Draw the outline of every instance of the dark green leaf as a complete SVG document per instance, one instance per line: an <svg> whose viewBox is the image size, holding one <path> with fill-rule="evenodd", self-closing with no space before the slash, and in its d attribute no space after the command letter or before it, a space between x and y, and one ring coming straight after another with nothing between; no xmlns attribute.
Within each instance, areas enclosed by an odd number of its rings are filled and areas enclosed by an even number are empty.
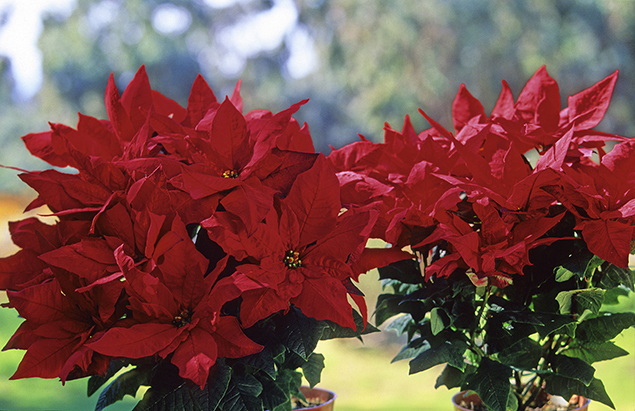
<svg viewBox="0 0 635 411"><path fill-rule="evenodd" d="M592 342L581 342L576 340L563 351L562 354L572 357L580 358L588 363L593 363L599 361L609 360L618 357L628 355L627 351L617 346L612 342L608 341Z"/></svg>
<svg viewBox="0 0 635 411"><path fill-rule="evenodd" d="M396 280L402 283L415 284L423 283L423 277L420 271L418 262L413 259L406 259L408 260L403 260L392 263L387 266L378 269L380 280Z"/></svg>
<svg viewBox="0 0 635 411"><path fill-rule="evenodd" d="M590 365L581 359L562 355L555 355L551 362L551 367L557 375L564 377L578 380L586 385L590 384L594 378L595 369Z"/></svg>
<svg viewBox="0 0 635 411"><path fill-rule="evenodd" d="M573 272L566 268L562 266L558 266L554 271L555 276L555 280L558 282L564 282L577 275Z"/></svg>
<svg viewBox="0 0 635 411"><path fill-rule="evenodd" d="M386 330L395 330L399 336L406 331L408 327L414 324L412 318L409 314L405 314L396 318L386 326Z"/></svg>
<svg viewBox="0 0 635 411"><path fill-rule="evenodd" d="M100 411L117 401L122 400L125 395L135 396L137 391L141 385L149 385L153 375L153 368L150 366L137 366L137 367L120 375L101 392L96 403L95 411Z"/></svg>
<svg viewBox="0 0 635 411"><path fill-rule="evenodd" d="M293 352L306 361L315 349L321 337L326 326L325 322L318 321L305 315L298 309L294 307L282 318L282 328L281 332L285 337L284 344Z"/></svg>
<svg viewBox="0 0 635 411"><path fill-rule="evenodd" d="M336 323L329 321L324 321L325 326L320 337L321 340L327 340L337 338L360 338L361 336L376 332L379 332L379 329L369 323L364 324L363 318L357 311L353 311L353 317L357 328L354 330L348 327L344 327Z"/></svg>
<svg viewBox="0 0 635 411"><path fill-rule="evenodd" d="M616 265L606 263L602 266L602 270L600 273L600 279L596 286L606 289L610 289L622 286L631 291L635 291L634 280L635 282L635 271L628 268L623 268L615 266Z"/></svg>
<svg viewBox="0 0 635 411"><path fill-rule="evenodd" d="M109 365L109 367L105 375L103 376L96 375L89 378L87 385L87 397L92 395L121 369L129 364L127 361L121 360L112 360Z"/></svg>
<svg viewBox="0 0 635 411"><path fill-rule="evenodd" d="M157 372L151 383L151 388L146 391L144 397L132 411L178 411L182 410L205 411L215 411L226 394L231 376L231 369L220 358L210 371L208 383L203 390L189 381L185 381L177 375L178 370L170 370L166 372Z"/></svg>
<svg viewBox="0 0 635 411"><path fill-rule="evenodd" d="M560 314L575 314L579 315L583 314L585 310L589 310L594 314L598 313L602 304L604 294L604 290L598 289L585 289L581 290L561 291L556 297L560 307Z"/></svg>
<svg viewBox="0 0 635 411"><path fill-rule="evenodd" d="M435 389L441 387L439 386L445 385L449 389L460 387L463 379L463 372L459 369L447 364L442 372L437 379L435 385Z"/></svg>
<svg viewBox="0 0 635 411"><path fill-rule="evenodd" d="M542 354L542 349L539 343L529 338L524 338L502 350L498 355L498 360L502 363L518 369L530 370L535 368L537 366Z"/></svg>
<svg viewBox="0 0 635 411"><path fill-rule="evenodd" d="M476 372L467 378L462 388L472 390L476 392L482 400L484 404L488 406L491 411L507 411L510 404L513 400L511 397L515 397L513 394L510 379L512 375L512 369L509 367L484 356Z"/></svg>
<svg viewBox="0 0 635 411"><path fill-rule="evenodd" d="M604 296L603 305L614 305L619 304L619 296L628 296L631 291L624 287L620 286L606 290Z"/></svg>
<svg viewBox="0 0 635 411"><path fill-rule="evenodd" d="M320 382L321 378L321 373L324 368L324 355L317 353L313 353L302 367L303 373L311 388L312 388Z"/></svg>
<svg viewBox="0 0 635 411"><path fill-rule="evenodd" d="M263 406L266 410L281 411L291 411L292 407L290 396L288 393L288 382L276 381L264 379L261 382L263 390L260 396Z"/></svg>
<svg viewBox="0 0 635 411"><path fill-rule="evenodd" d="M403 299L403 297L398 295L390 294L382 294L378 296L376 306L375 313L374 313L376 325L379 326L385 322L388 319L394 316L403 312L403 308L399 305Z"/></svg>
<svg viewBox="0 0 635 411"><path fill-rule="evenodd" d="M253 375L247 374L233 374L228 389L221 402L220 406L223 411L261 411L263 408L261 399L257 397L262 393L263 386Z"/></svg>
<svg viewBox="0 0 635 411"><path fill-rule="evenodd" d="M276 379L276 371L275 366L274 355L272 352L271 346L266 345L261 352L244 357L237 361L241 363L262 371L269 375L271 379ZM275 353L278 355L280 353Z"/></svg>
<svg viewBox="0 0 635 411"><path fill-rule="evenodd" d="M291 399L291 395L305 399L299 389L302 383L302 373L284 368L279 370L278 375L275 381L270 381L264 380L260 382L263 384L263 391L260 396L262 400L265 409L275 411L291 411L292 406Z"/></svg>
<svg viewBox="0 0 635 411"><path fill-rule="evenodd" d="M635 325L635 312L625 312L621 313L607 314L593 318L588 319L578 324L576 331L576 339L583 341L596 341L594 342L608 341L620 334L625 329Z"/></svg>
<svg viewBox="0 0 635 411"><path fill-rule="evenodd" d="M555 332L559 334L564 333L568 334L573 337L574 335L572 331L570 333L570 325L575 327L576 320L572 316L549 313L535 312L534 315L543 325L537 327L538 332L541 339Z"/></svg>
<svg viewBox="0 0 635 411"><path fill-rule="evenodd" d="M218 359L217 362L210 371L210 377L208 378L208 382L200 396L198 401L201 403L203 411L212 411L216 410L226 393L228 389L232 374L232 369L224 363L223 359ZM199 387L192 387L195 390Z"/></svg>
<svg viewBox="0 0 635 411"><path fill-rule="evenodd" d="M594 378L588 386L578 380L563 377L555 375L550 375L545 378L546 382L546 391L553 395L558 395L568 399L573 395L580 395L602 403L614 409L615 408L604 387L603 383L598 379Z"/></svg>
<svg viewBox="0 0 635 411"><path fill-rule="evenodd" d="M422 352L410 361L409 366L410 364L409 374L417 373L428 369L439 364L447 363L461 370L465 369L465 362L463 356L467 348L467 344L464 341L456 340L451 342L447 341Z"/></svg>
<svg viewBox="0 0 635 411"><path fill-rule="evenodd" d="M448 315L442 307L436 307L431 310L430 316L431 324L431 328L433 335L436 335L445 329L446 327L450 325L450 319Z"/></svg>
<svg viewBox="0 0 635 411"><path fill-rule="evenodd" d="M396 356L392 359L392 363L402 360L416 357L416 356L425 351L431 348L430 344L426 340L420 339L416 339L409 344L405 345Z"/></svg>

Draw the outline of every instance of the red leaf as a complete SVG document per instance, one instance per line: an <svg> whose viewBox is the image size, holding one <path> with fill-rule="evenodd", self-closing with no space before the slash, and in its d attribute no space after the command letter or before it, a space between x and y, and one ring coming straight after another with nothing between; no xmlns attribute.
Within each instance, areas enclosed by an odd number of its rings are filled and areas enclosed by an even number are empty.
<svg viewBox="0 0 635 411"><path fill-rule="evenodd" d="M232 103L241 114L243 110L243 101L241 95L240 97L240 92L242 80L239 80L236 84L231 96L230 100Z"/></svg>
<svg viewBox="0 0 635 411"><path fill-rule="evenodd" d="M181 332L177 327L171 324L151 323L143 323L134 325L129 328L116 327L110 329L100 338L96 341L87 344L87 346L95 351L105 355L116 357L123 357L136 359L154 355L172 343Z"/></svg>
<svg viewBox="0 0 635 411"><path fill-rule="evenodd" d="M239 218L244 224L247 230L248 235L253 234L259 224L273 206L273 197L276 191L264 185L256 178L251 178L235 188L221 200L221 203L226 210Z"/></svg>
<svg viewBox="0 0 635 411"><path fill-rule="evenodd" d="M485 113L482 104L475 98L471 95L464 84L461 84L460 88L452 104L452 114L455 131L458 133L467 123L472 118L480 116L485 116Z"/></svg>
<svg viewBox="0 0 635 411"><path fill-rule="evenodd" d="M512 93L510 88L506 81L503 80L501 92L497 101L491 113L491 118L501 117L507 119L511 119L514 111L514 102Z"/></svg>
<svg viewBox="0 0 635 411"><path fill-rule="evenodd" d="M65 319L70 311L71 304L62 292L59 282L57 280L53 280L29 287L17 292L7 291L10 303L18 312L23 317L36 324L44 324L52 321Z"/></svg>
<svg viewBox="0 0 635 411"><path fill-rule="evenodd" d="M573 128L571 128L553 145L536 162L535 171L540 171L548 168L552 168L559 171L561 170L567 155L573 135Z"/></svg>
<svg viewBox="0 0 635 411"><path fill-rule="evenodd" d="M352 314L352 308L348 302L347 291L342 282L330 277L314 278L306 277L302 285L302 292L290 301L306 315L319 320L330 320L342 326L355 329L356 327Z"/></svg>
<svg viewBox="0 0 635 411"><path fill-rule="evenodd" d="M39 377L40 378L54 378L58 377L66 361L74 351L75 347L78 343L78 339L40 339L30 346L15 372L9 379L12 380L23 378Z"/></svg>
<svg viewBox="0 0 635 411"><path fill-rule="evenodd" d="M0 289L5 290L20 290L22 286L38 276L47 265L37 258L37 254L30 250L19 250L16 254L0 259Z"/></svg>
<svg viewBox="0 0 635 411"><path fill-rule="evenodd" d="M125 142L130 141L135 134L133 126L128 115L121 102L119 92L115 84L113 74L111 74L109 78L106 90L105 103L108 116L114 128L114 130L119 140Z"/></svg>
<svg viewBox="0 0 635 411"><path fill-rule="evenodd" d="M215 328L215 332L213 336L217 343L219 356L229 358L239 358L259 352L264 348L261 345L257 344L247 337L243 332L238 321L235 317L227 316L222 316L216 319Z"/></svg>
<svg viewBox="0 0 635 411"><path fill-rule="evenodd" d="M202 76L198 74L192 86L188 101L187 109L191 126L195 127L210 109L218 106L217 100L212 90Z"/></svg>
<svg viewBox="0 0 635 411"><path fill-rule="evenodd" d="M590 220L583 222L582 235L590 251L599 257L619 267L628 268L629 253L631 249L631 241L634 229L632 225L611 220Z"/></svg>
<svg viewBox="0 0 635 411"><path fill-rule="evenodd" d="M351 267L351 269L355 275L367 272L375 268L387 266L389 264L394 262L413 258L413 255L407 252L394 248L370 248L366 247L363 251L359 259Z"/></svg>
<svg viewBox="0 0 635 411"><path fill-rule="evenodd" d="M74 166L75 162L69 154L64 139L60 136L52 131L46 131L44 132L28 134L22 137L25 145L31 154L45 161L54 166L61 167Z"/></svg>
<svg viewBox="0 0 635 411"><path fill-rule="evenodd" d="M179 368L179 375L192 381L198 385L203 389L207 381L209 374L209 369L215 364L218 354L217 345L215 340L208 332L198 328L194 328L189 332L189 337L178 346L170 361Z"/></svg>
<svg viewBox="0 0 635 411"><path fill-rule="evenodd" d="M587 89L568 98L568 107L569 121L573 123L576 118L574 129L589 129L598 125L604 116L608 108L612 94L618 75L618 71L615 72Z"/></svg>
<svg viewBox="0 0 635 411"><path fill-rule="evenodd" d="M210 141L216 153L224 160L217 165L226 167L231 170L237 171L246 165L251 157L252 153L248 146L248 134L246 121L238 109L231 103L229 99L223 101L215 114L211 127L210 134Z"/></svg>
<svg viewBox="0 0 635 411"><path fill-rule="evenodd" d="M153 102L152 95L152 91L144 64L138 70L133 78L128 84L121 97L121 104L127 112L134 129L138 129L146 122L147 114Z"/></svg>
<svg viewBox="0 0 635 411"><path fill-rule="evenodd" d="M295 215L299 224L300 236L299 246L303 246L319 239L333 229L340 208L339 183L333 171L329 167L324 157L321 153L311 169L299 175L291 189L289 194L282 203L287 212Z"/></svg>
<svg viewBox="0 0 635 411"><path fill-rule="evenodd" d="M188 111L177 103L177 102L164 96L164 95L152 89L152 101L153 107L156 112L162 116L168 117L173 120L177 123L181 123L186 119L188 115Z"/></svg>

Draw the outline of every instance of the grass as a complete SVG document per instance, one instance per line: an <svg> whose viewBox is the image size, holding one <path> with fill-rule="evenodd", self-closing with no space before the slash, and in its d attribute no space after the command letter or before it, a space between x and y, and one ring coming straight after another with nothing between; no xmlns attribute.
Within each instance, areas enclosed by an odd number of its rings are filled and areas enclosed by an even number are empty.
<svg viewBox="0 0 635 411"><path fill-rule="evenodd" d="M364 344L356 340L334 340L321 342L317 350L326 356L326 365L320 386L335 391L338 395L335 407L336 411L377 411L381 410L400 411L446 411L452 409L450 400L455 391L444 388L434 389L436 378L442 370L441 366L413 375L408 376L408 363L404 361L391 364L391 360L401 346L394 333L383 332L364 337ZM31 379L10 381L9 377L13 374L24 353L11 350L0 353L0 410L93 410L98 396L87 398L86 393L86 379L67 382L64 387L58 380ZM613 360L594 364L597 370L596 376L602 380L618 411L635 411L635 327L626 331L615 340L617 344L633 354ZM0 256L12 254L15 250L8 238L6 221L22 218L20 213L26 203L18 199L10 202L0 201ZM4 345L22 321L12 309L0 309L0 347ZM361 288L366 294L370 305L375 300L380 291L376 272L361 277ZM109 411L123 411L132 409L137 400L127 395L123 401L106 409ZM622 301L622 308L627 307L635 310L635 295L631 294L631 299ZM607 411L611 408L598 403L592 403L590 411ZM0 292L0 303L7 301L4 293Z"/></svg>

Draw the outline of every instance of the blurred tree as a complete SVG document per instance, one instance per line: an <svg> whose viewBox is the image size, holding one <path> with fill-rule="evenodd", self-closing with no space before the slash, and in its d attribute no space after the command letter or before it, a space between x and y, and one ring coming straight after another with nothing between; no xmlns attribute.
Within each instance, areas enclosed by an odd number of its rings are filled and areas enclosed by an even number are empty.
<svg viewBox="0 0 635 411"><path fill-rule="evenodd" d="M388 0L366 1L344 0L125 0L78 0L75 10L67 19L53 16L46 19L39 45L43 53L45 86L32 101L17 106L9 99L9 80L0 83L0 163L26 167L33 166L17 137L47 128L46 120L74 125L78 111L104 119L103 94L108 76L113 72L119 88L123 88L141 64L145 64L154 88L184 105L195 75L202 73L220 98L231 91L237 79L242 78L246 109L265 108L277 112L306 97L311 101L296 114L299 120L308 122L318 150L328 152L330 144L337 147L357 139L357 132L379 141L384 121L398 129L408 113L419 130L428 126L417 112L419 106L447 127L451 127L450 103L462 82L490 111L499 93L504 78L517 96L532 73L544 63L563 89L563 95L573 94L598 81L616 69L621 71L611 108L600 128L625 135L634 135L633 104L635 91L629 85L635 81L635 2L616 0L480 0ZM1 78L8 79L6 62L0 69ZM1 178L0 187L7 188L6 178Z"/></svg>

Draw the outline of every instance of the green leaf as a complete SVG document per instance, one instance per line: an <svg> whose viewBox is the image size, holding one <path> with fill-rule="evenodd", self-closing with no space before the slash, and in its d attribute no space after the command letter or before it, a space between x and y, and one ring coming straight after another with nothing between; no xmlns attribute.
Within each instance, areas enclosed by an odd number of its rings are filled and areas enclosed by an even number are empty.
<svg viewBox="0 0 635 411"><path fill-rule="evenodd" d="M565 291L560 292L556 297L560 307L560 314L575 314L582 315L586 309L594 314L598 313L601 307L604 295L604 290L595 288L593 289L589 289Z"/></svg>
<svg viewBox="0 0 635 411"><path fill-rule="evenodd" d="M605 261L599 257L595 255L594 254L588 262L582 277L583 278L591 279L594 275L596 271Z"/></svg>
<svg viewBox="0 0 635 411"><path fill-rule="evenodd" d="M292 411L292 406L289 391L288 382L286 381L271 380L267 379L262 379L261 382L263 390L260 396L263 406L266 410L281 411Z"/></svg>
<svg viewBox="0 0 635 411"><path fill-rule="evenodd" d="M396 356L392 359L391 363L406 359L413 358L425 351L430 349L431 347L427 340L420 339L416 339L409 344L405 345Z"/></svg>
<svg viewBox="0 0 635 411"><path fill-rule="evenodd" d="M302 384L302 373L284 368L279 370L278 375L275 381L270 381L264 380L260 382L263 384L263 390L260 396L263 402L263 407L268 410L277 411L291 411L292 408L291 395L304 398L299 389Z"/></svg>
<svg viewBox="0 0 635 411"><path fill-rule="evenodd" d="M579 381L588 386L593 381L594 377L595 369L590 365L581 359L562 355L555 355L551 362L551 367L557 375L568 378L574 379Z"/></svg>
<svg viewBox="0 0 635 411"><path fill-rule="evenodd" d="M566 349L562 351L562 354L572 357L578 358L590 364L599 361L608 360L622 356L628 355L628 352L609 341L591 342L582 342L575 339Z"/></svg>
<svg viewBox="0 0 635 411"><path fill-rule="evenodd" d="M380 294L378 297L374 314L375 318L375 322L378 326L384 323L388 319L394 316L403 312L403 307L400 307L400 304L404 297L398 295L390 294Z"/></svg>
<svg viewBox="0 0 635 411"><path fill-rule="evenodd" d="M442 307L436 307L431 310L430 316L431 324L431 328L433 335L437 335L442 331L448 326L450 325L450 319L448 315Z"/></svg>
<svg viewBox="0 0 635 411"><path fill-rule="evenodd" d="M413 284L419 284L423 282L423 277L419 268L419 263L413 259L406 259L408 260L403 260L392 263L387 266L378 269L380 280L396 280L402 283Z"/></svg>
<svg viewBox="0 0 635 411"><path fill-rule="evenodd" d="M607 314L585 320L578 324L576 331L576 339L584 342L589 341L599 342L608 341L614 338L627 328L635 325L635 312L618 313Z"/></svg>
<svg viewBox="0 0 635 411"><path fill-rule="evenodd" d="M329 321L324 321L324 328L321 335L320 340L326 340L338 338L359 338L363 335L379 332L379 329L367 322L364 329L364 321L362 316L357 311L353 311L353 317L357 328L354 330L348 327L344 327L336 323Z"/></svg>
<svg viewBox="0 0 635 411"><path fill-rule="evenodd" d="M263 387L261 383L252 375L248 374L233 374L228 389L222 400L220 406L223 411L263 411L262 400L258 398L262 391Z"/></svg>
<svg viewBox="0 0 635 411"><path fill-rule="evenodd" d="M408 314L404 314L396 318L386 326L386 330L395 330L398 335L405 333L408 328L415 323L412 319L412 316Z"/></svg>
<svg viewBox="0 0 635 411"><path fill-rule="evenodd" d="M166 411L189 410L202 411L202 409L197 403L186 383L182 383L168 390L162 390L152 387L146 391L144 397L135 407L132 411Z"/></svg>
<svg viewBox="0 0 635 411"><path fill-rule="evenodd" d="M536 368L542 355L542 349L539 343L529 338L523 338L510 346L502 350L497 356L499 361L504 364L518 369L531 370Z"/></svg>
<svg viewBox="0 0 635 411"><path fill-rule="evenodd" d="M555 268L554 273L556 281L561 282L565 282L571 278L576 277L581 280L586 277L590 279L594 272L604 261L598 257L587 251L580 253L576 253L565 261L562 265Z"/></svg>
<svg viewBox="0 0 635 411"><path fill-rule="evenodd" d="M460 387L463 379L463 372L459 369L447 364L442 372L437 379L435 385L435 389L439 388L440 386L445 385L449 389Z"/></svg>
<svg viewBox="0 0 635 411"><path fill-rule="evenodd" d="M219 359L211 370L207 385L205 387L199 398L203 410L208 411L212 411L216 410L228 390L232 374L232 369L224 363L224 359ZM198 387L194 387L196 390Z"/></svg>
<svg viewBox="0 0 635 411"><path fill-rule="evenodd" d="M555 375L549 375L545 377L546 385L546 391L553 395L558 395L568 399L573 395L579 395L602 403L614 409L615 408L604 387L603 383L598 379L594 378L588 386L578 380Z"/></svg>
<svg viewBox="0 0 635 411"><path fill-rule="evenodd" d="M635 291L635 271L627 268L618 267L612 264L607 263L602 266L602 270L600 272L600 279L596 286L606 289L610 289L622 286L631 291Z"/></svg>
<svg viewBox="0 0 635 411"><path fill-rule="evenodd" d="M244 357L239 359L238 362L242 364L247 365L254 368L262 371L268 375L272 379L276 379L276 371L274 357L271 346L266 345L261 352Z"/></svg>
<svg viewBox="0 0 635 411"><path fill-rule="evenodd" d="M575 330L575 326L576 320L571 316L551 313L535 312L534 315L543 325L537 327L540 338L542 339L555 332L559 334L563 333L568 334L572 337L574 336L573 331L570 331L570 325L573 326L573 330Z"/></svg>
<svg viewBox="0 0 635 411"><path fill-rule="evenodd" d="M306 361L316 348L317 344L321 337L326 326L325 322L322 322L306 316L298 309L294 307L282 318L282 326L284 330L285 338L284 344L293 352Z"/></svg>
<svg viewBox="0 0 635 411"><path fill-rule="evenodd" d="M575 276L577 274L562 266L558 266L554 271L555 276L555 280L558 282L564 282Z"/></svg>
<svg viewBox="0 0 635 411"><path fill-rule="evenodd" d="M491 411L509 411L514 404L511 396L515 398L510 381L512 374L512 369L509 367L491 359L484 357L475 373L469 376L466 380L462 388L475 391L479 396L485 405L487 405Z"/></svg>
<svg viewBox="0 0 635 411"><path fill-rule="evenodd" d="M303 373L311 388L312 388L320 382L321 378L321 373L324 368L324 355L317 353L313 353L302 367Z"/></svg>
<svg viewBox="0 0 635 411"><path fill-rule="evenodd" d="M605 305L615 305L620 303L619 296L628 296L630 292L626 287L620 286L606 290L603 303Z"/></svg>
<svg viewBox="0 0 635 411"><path fill-rule="evenodd" d="M106 407L118 401L123 399L125 395L135 396L138 390L141 385L149 385L154 373L152 366L137 366L137 367L120 375L101 392L96 403L95 411L101 411Z"/></svg>
<svg viewBox="0 0 635 411"><path fill-rule="evenodd" d="M151 388L146 391L144 397L135 407L132 411L178 411L182 410L205 411L216 411L227 391L232 372L230 367L220 358L211 370L208 383L203 390L192 383L184 380L178 376L177 369L162 373L157 371L151 383Z"/></svg>
<svg viewBox="0 0 635 411"><path fill-rule="evenodd" d="M108 370L104 376L95 375L90 377L87 384L87 396L91 396L103 385L119 371L120 369L129 364L127 361L121 360L113 360L110 362Z"/></svg>
<svg viewBox="0 0 635 411"><path fill-rule="evenodd" d="M439 364L447 363L461 370L465 370L465 363L463 355L468 347L464 341L456 340L451 342L447 341L422 352L410 361L409 365L410 367L409 374L417 373L428 369Z"/></svg>

